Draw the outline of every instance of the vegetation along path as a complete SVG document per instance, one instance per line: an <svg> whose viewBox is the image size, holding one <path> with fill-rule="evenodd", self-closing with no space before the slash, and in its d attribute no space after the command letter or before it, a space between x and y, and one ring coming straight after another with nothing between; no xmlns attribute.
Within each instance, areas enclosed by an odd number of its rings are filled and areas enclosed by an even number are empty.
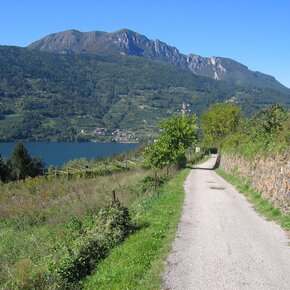
<svg viewBox="0 0 290 290"><path fill-rule="evenodd" d="M182 217L172 251L167 260L162 289L256 289L290 289L290 250L286 233L274 222L269 222L257 214L243 196L236 191L234 187L226 182L211 169L215 163L215 156L191 171L185 183L186 194Z"/></svg>

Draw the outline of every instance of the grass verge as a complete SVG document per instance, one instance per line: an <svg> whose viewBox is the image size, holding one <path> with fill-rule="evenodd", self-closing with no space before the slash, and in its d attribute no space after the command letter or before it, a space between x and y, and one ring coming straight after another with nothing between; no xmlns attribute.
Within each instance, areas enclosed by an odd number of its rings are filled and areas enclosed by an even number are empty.
<svg viewBox="0 0 290 290"><path fill-rule="evenodd" d="M283 215L279 208L274 207L267 199L262 198L260 193L251 188L249 184L247 184L233 174L226 173L221 169L219 168L215 171L228 182L236 187L239 192L244 194L248 199L254 206L257 211L265 216L269 220L273 220L279 223L282 227L284 229L288 231L290 230L290 214L286 215Z"/></svg>
<svg viewBox="0 0 290 290"><path fill-rule="evenodd" d="M184 198L184 193L183 184L190 169L186 169L162 188L157 194L146 200L140 201L135 203L132 208L133 216L136 223L142 226L140 230L126 239L124 243L113 250L108 257L99 264L95 272L83 282L84 289L159 289L162 281L162 275L164 268L164 261L170 251L182 210L182 206Z"/></svg>

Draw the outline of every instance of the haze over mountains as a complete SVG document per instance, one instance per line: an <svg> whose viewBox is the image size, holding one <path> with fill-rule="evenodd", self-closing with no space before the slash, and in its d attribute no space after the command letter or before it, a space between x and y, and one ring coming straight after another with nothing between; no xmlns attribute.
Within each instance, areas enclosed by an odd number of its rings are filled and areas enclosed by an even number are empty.
<svg viewBox="0 0 290 290"><path fill-rule="evenodd" d="M148 58L173 64L190 71L198 75L209 77L213 79L230 81L240 85L267 87L277 89L284 92L290 92L288 89L281 84L273 77L262 73L249 70L246 66L228 58L220 57L204 57L193 54L185 55L180 53L178 49L159 40L150 40L145 36L127 29L123 29L112 33L98 31L86 32L82 32L75 30L70 30L52 34L45 37L29 45L28 48L42 51L59 53L94 54L116 54L136 56Z"/></svg>
<svg viewBox="0 0 290 290"><path fill-rule="evenodd" d="M0 46L0 140L40 140L57 141L80 140L111 140L114 131L123 136L125 141L143 140L159 133L158 121L180 111L182 104L186 102L189 112L200 114L214 102L234 102L241 106L246 115L251 115L261 108L274 103L279 103L290 108L290 91L272 77L258 72L253 72L243 65L233 60L220 57L207 58L191 54L187 56L179 52L178 49L158 40L154 41L130 30L121 30L111 33L97 31L84 33L73 30L48 35L25 48L8 46ZM95 128L105 128L107 136L103 136L104 131Z"/></svg>

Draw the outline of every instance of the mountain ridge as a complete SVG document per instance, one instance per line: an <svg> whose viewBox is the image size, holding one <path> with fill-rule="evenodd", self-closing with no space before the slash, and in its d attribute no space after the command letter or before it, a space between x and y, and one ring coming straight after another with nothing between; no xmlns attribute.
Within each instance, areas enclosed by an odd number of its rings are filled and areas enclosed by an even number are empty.
<svg viewBox="0 0 290 290"><path fill-rule="evenodd" d="M34 42L27 46L28 49L34 49L42 51L66 54L99 54L106 55L117 54L142 57L169 63L190 71L195 74L208 77L214 79L228 81L240 85L255 87L266 87L276 89L284 93L290 94L290 89L281 84L272 76L256 71L250 70L247 66L229 58L213 56L211 57L205 57L191 53L187 55L183 54L174 46L169 45L158 39L152 40L143 35L125 28L113 32L95 31L83 32L73 29L55 33L46 36Z"/></svg>

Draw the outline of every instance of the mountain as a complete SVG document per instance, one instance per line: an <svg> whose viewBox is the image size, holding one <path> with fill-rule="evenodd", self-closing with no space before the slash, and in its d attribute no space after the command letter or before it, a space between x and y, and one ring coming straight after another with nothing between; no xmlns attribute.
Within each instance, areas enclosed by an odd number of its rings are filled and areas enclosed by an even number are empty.
<svg viewBox="0 0 290 290"><path fill-rule="evenodd" d="M28 48L42 51L66 54L77 54L128 55L148 58L159 61L170 63L192 72L198 75L207 77L218 80L223 80L240 85L250 87L259 87L276 89L284 93L289 94L290 90L278 82L274 77L258 72L251 71L244 65L232 59L221 57L204 57L193 54L185 55L180 53L178 49L159 40L150 40L145 36L127 29L123 29L112 33L98 31L86 32L82 32L75 30L70 30L49 35L29 45Z"/></svg>
<svg viewBox="0 0 290 290"><path fill-rule="evenodd" d="M116 54L111 56L105 55L66 53L54 53L9 46L0 46L0 141L29 140L65 141L76 140L108 140L117 135L126 140L145 139L150 136L158 134L158 120L170 116L181 109L183 103L187 104L187 109L194 113L201 114L211 103L233 101L239 104L249 116L257 110L272 103L281 103L290 108L290 96L272 88L239 86L230 82L223 81L197 75L174 65L141 57ZM107 136L102 136L105 129Z"/></svg>
<svg viewBox="0 0 290 290"><path fill-rule="evenodd" d="M271 77L258 72L252 72L245 66L231 59L216 57L207 58L191 54L187 56L179 52L178 49L158 40L153 41L144 36L129 30L122 30L112 33L94 31L84 33L74 30L53 34L33 43L26 48L7 46L0 46L0 141L29 140L65 141L80 140L122 140L126 141L143 140L159 133L158 121L180 111L183 104L187 104L187 109L199 115L211 104L217 102L235 102L242 107L246 115L250 115L261 108L273 103L279 103L290 108L290 91Z"/></svg>
<svg viewBox="0 0 290 290"><path fill-rule="evenodd" d="M232 97L233 89L229 86L204 77L197 76L171 65L160 63L137 57L63 54L48 53L16 47L0 46L0 140L47 140L51 141L70 140L82 140L86 135L80 132L94 132L96 128L105 127L112 133L116 129L122 129L135 132L139 138L158 132L157 121L161 118L168 117L181 108L183 102L189 104L192 112L202 112L207 105L215 100L223 101ZM94 134L88 134L89 138L98 137Z"/></svg>

